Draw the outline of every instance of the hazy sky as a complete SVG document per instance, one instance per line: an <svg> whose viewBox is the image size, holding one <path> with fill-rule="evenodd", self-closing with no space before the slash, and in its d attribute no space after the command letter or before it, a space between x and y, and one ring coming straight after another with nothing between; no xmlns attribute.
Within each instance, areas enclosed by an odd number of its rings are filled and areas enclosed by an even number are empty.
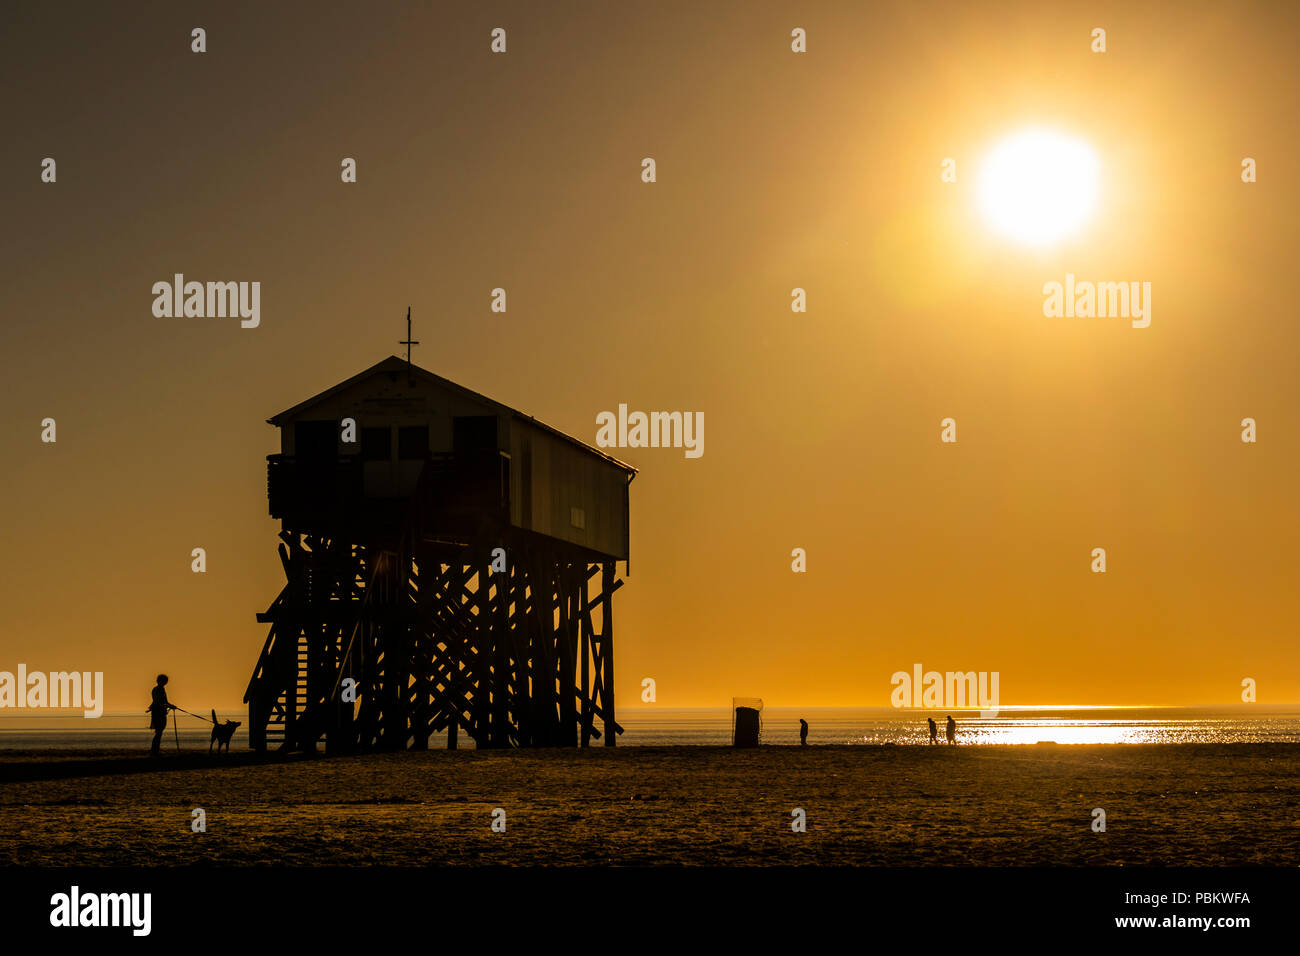
<svg viewBox="0 0 1300 956"><path fill-rule="evenodd" d="M734 694L790 705L886 705L897 669L1000 671L1002 703L1232 704L1252 676L1262 703L1300 702L1297 581L1300 335L1295 307L1300 109L1294 63L1300 13L1274 5L1181 4L1161 13L1121 4L744 3L6 4L0 9L3 417L0 669L105 671L108 709L144 708L155 672L169 672L173 699L189 709L237 707L267 632L256 620L284 583L266 500L265 455L279 449L268 417L398 351L411 306L419 365L593 442L597 412L618 408L705 412L705 455L689 460L677 449L615 449L641 471L632 486L632 575L616 601L617 696L626 707L653 676L660 706L725 705ZM973 169L998 137L1040 123L1091 142L1101 162L1101 201L1088 228L1049 251L999 241L973 211ZM1042 284L1069 274L1092 280L1152 282L1152 323L1042 316ZM151 286L179 271L194 280L261 281L261 321L153 317ZM207 548L208 573L190 572L191 548ZM357 159L358 183L340 183L342 158ZM791 288L807 289L808 313L791 313ZM957 444L938 441L943 417L957 420ZM190 53L192 27L207 29L207 53ZM507 289L508 313L489 311L492 288ZM791 573L793 547L808 549L808 573ZM488 51L495 26L507 29L508 53ZM1094 547L1107 548L1108 573L1089 571ZM807 54L790 52L792 28L807 29ZM1258 443L1239 440L1245 416L1258 420ZM57 419L57 444L39 441L44 417ZM1090 52L1092 28L1107 29L1107 53ZM1245 156L1258 160L1258 183L1240 181ZM942 158L957 159L957 183L940 181ZM39 181L44 157L57 160L57 183ZM657 160L657 183L641 182L642 158Z"/></svg>

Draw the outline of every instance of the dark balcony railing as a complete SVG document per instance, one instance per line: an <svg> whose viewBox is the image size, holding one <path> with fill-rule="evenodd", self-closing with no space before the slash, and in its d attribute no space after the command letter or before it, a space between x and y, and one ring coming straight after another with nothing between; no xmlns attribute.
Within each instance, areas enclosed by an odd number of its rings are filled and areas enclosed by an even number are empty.
<svg viewBox="0 0 1300 956"><path fill-rule="evenodd" d="M268 455L267 485L270 516L275 518L311 522L335 520L364 521L370 512L390 510L395 502L391 496L366 495L364 465L359 456L341 456L335 459L300 459L293 455ZM412 486L411 493L423 495L427 510L459 518L482 516L509 521L509 457L500 451L492 451L432 454L426 457L420 481Z"/></svg>
<svg viewBox="0 0 1300 956"><path fill-rule="evenodd" d="M269 455L268 459L268 498L271 517L279 518L344 512L360 506L363 496L363 474L359 457L302 460L286 455Z"/></svg>

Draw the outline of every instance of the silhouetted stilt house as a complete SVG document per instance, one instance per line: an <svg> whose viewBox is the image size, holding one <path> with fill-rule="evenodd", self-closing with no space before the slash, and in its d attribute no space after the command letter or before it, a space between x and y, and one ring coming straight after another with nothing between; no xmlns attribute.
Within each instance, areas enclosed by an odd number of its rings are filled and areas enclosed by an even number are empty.
<svg viewBox="0 0 1300 956"><path fill-rule="evenodd" d="M613 746L615 734L612 597L623 582L616 579L616 562L629 557L629 487L635 468L513 409L393 356L268 420L281 430L281 452L268 457L269 514L282 522L280 553L288 583L259 621L272 626L246 693L251 745L310 750L323 738L329 750L425 748L432 734L444 732L453 748L461 730L480 747L586 745L595 737Z"/></svg>

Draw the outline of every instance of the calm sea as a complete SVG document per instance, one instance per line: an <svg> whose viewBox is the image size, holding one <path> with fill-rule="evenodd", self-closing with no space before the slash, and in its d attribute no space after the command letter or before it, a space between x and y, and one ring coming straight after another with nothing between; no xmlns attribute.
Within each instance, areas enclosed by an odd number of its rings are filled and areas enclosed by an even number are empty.
<svg viewBox="0 0 1300 956"><path fill-rule="evenodd" d="M1300 708L1266 709L1257 707L1219 708L1064 708L1023 710L1003 709L997 718L980 718L977 713L955 712L958 744L1035 744L1043 740L1063 744L1114 743L1300 743ZM800 717L809 721L811 745L928 745L927 715L936 717L940 743L944 741L946 712L922 713L881 708L769 708L761 711L763 744L798 746ZM151 738L146 715L108 713L94 722L80 716L16 715L11 712L0 716L0 749L147 749ZM618 717L626 732L618 739L619 746L662 746L725 745L731 742L732 720L729 708L639 708L622 710ZM183 714L163 738L168 749L197 750L207 749L211 725ZM227 712L218 716L246 722L237 731L232 748L247 747L247 713Z"/></svg>

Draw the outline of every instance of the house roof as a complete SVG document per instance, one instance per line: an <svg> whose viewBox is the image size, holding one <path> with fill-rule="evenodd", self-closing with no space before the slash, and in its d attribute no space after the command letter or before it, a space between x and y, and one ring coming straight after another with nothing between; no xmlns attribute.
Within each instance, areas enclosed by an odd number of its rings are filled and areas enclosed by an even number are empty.
<svg viewBox="0 0 1300 956"><path fill-rule="evenodd" d="M632 475L638 473L636 468L546 423L415 365L408 366L412 375L489 406L498 413L516 418L604 459ZM407 372L408 362L399 356L391 356L367 369L267 419L268 424L279 427L323 401L377 374L388 372Z"/></svg>

